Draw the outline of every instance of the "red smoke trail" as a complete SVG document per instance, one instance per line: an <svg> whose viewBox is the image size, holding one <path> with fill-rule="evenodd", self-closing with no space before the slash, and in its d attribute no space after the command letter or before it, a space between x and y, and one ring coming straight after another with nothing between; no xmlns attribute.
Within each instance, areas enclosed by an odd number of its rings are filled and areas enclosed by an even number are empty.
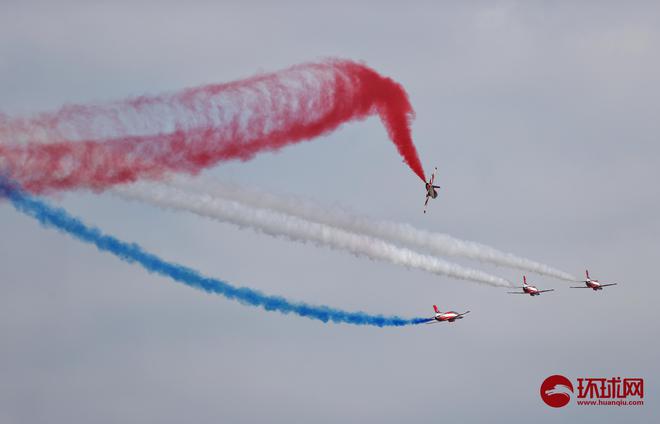
<svg viewBox="0 0 660 424"><path fill-rule="evenodd" d="M143 178L157 179L170 172L197 173L222 161L235 159L248 160L261 151L271 151L328 133L347 121L364 119L373 114L379 115L397 149L410 168L424 181L425 176L411 136L410 124L414 114L406 93L399 84L363 65L351 61L331 60L320 63L299 65L276 73L260 75L232 83L199 87L168 95L138 98L102 106L67 106L54 113L40 115L30 119L11 119L0 116L0 157L0 168L5 175L34 193L64 189L87 188L101 190L113 184L129 182Z"/></svg>

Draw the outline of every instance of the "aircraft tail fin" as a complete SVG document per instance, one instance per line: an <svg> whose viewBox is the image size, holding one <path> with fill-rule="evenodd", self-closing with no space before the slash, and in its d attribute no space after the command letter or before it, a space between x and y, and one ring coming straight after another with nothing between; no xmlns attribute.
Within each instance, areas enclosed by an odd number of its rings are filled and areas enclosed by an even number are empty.
<svg viewBox="0 0 660 424"><path fill-rule="evenodd" d="M435 313L440 313L440 312L437 306L435 305L433 305L433 306Z"/></svg>

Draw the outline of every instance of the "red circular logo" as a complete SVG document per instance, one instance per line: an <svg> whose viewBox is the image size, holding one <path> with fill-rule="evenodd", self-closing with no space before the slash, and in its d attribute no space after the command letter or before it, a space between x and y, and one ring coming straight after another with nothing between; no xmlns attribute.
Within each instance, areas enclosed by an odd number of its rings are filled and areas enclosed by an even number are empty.
<svg viewBox="0 0 660 424"><path fill-rule="evenodd" d="M570 380L562 375L552 375L544 380L540 388L540 393L541 397L546 404L552 407L557 408L565 406L570 400L574 389Z"/></svg>

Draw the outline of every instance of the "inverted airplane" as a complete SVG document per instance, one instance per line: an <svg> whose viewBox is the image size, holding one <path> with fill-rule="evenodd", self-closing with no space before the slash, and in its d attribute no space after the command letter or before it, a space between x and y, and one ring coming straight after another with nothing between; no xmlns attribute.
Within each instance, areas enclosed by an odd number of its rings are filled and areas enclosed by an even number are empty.
<svg viewBox="0 0 660 424"><path fill-rule="evenodd" d="M526 276L523 276L523 286L517 287L522 289L522 291L520 292L507 292L510 294L528 294L531 296L537 296L541 294L542 293L547 292L554 291L554 289L539 290L538 288L532 285L528 285L526 280Z"/></svg>
<svg viewBox="0 0 660 424"><path fill-rule="evenodd" d="M433 184L437 170L437 167L435 167L429 182L425 183L426 197L426 199L424 205L424 213L426 213L427 204L428 204L430 198L434 199L437 198L438 194L436 189L440 189L440 186L434 185Z"/></svg>
<svg viewBox="0 0 660 424"><path fill-rule="evenodd" d="M454 311L441 312L435 304L433 307L435 312L435 316L429 319L426 323L428 324L438 322L444 322L446 321L451 323L458 319L462 319L464 315L468 314L471 311L467 311L463 313L458 313Z"/></svg>
<svg viewBox="0 0 660 424"><path fill-rule="evenodd" d="M569 288L589 288L595 291L601 290L605 287L610 286L617 285L617 283L607 283L603 284L597 280L590 278L588 270L586 270L586 280L577 280L585 283L585 286L572 286Z"/></svg>

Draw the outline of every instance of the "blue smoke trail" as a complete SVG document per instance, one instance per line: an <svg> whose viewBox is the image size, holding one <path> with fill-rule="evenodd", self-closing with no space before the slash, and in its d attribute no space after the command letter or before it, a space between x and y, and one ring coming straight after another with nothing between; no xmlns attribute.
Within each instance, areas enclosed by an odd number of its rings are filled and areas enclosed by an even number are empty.
<svg viewBox="0 0 660 424"><path fill-rule="evenodd" d="M258 291L244 287L236 287L226 282L200 275L197 271L177 264L168 262L144 250L137 244L124 242L114 237L103 233L100 229L87 225L69 214L63 209L51 206L25 193L5 180L0 179L0 196L8 197L15 209L38 220L43 226L55 228L80 240L96 246L99 250L109 252L129 263L137 263L150 272L162 275L189 286L211 293L215 293L251 306L261 307L268 311L277 311L284 314L293 313L303 317L328 322L368 325L381 327L390 326L402 326L419 324L429 320L426 318L405 319L395 316L372 315L361 312L349 312L325 306L316 306L303 303L289 301L282 297L266 295Z"/></svg>

